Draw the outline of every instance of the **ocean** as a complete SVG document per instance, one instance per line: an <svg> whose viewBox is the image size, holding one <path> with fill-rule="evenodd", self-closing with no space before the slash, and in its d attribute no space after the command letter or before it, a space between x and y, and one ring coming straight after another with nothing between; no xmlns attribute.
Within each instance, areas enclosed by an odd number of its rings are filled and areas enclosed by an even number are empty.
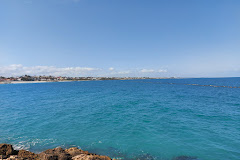
<svg viewBox="0 0 240 160"><path fill-rule="evenodd" d="M193 157L190 159L205 160L240 160L240 87L240 78L191 78L185 79L133 80L120 80L64 82L26 84L0 84L0 143L6 143L13 144L16 149L26 149L37 153L50 148L60 147L67 148L76 146L84 150L91 152L125 160L132 159L144 160L142 159L171 160L180 156Z"/></svg>

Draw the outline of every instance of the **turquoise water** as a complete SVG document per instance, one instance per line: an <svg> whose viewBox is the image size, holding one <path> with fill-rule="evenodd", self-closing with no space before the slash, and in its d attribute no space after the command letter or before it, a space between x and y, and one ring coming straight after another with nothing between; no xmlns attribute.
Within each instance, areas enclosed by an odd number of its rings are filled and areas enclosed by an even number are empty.
<svg viewBox="0 0 240 160"><path fill-rule="evenodd" d="M231 88L204 86L184 85L185 84L217 85L218 86L240 86L240 78L220 78L212 79L207 79L137 80L113 81L91 81L56 83L28 84L0 84L0 143L13 143L15 148L22 148L37 152L60 146L65 147L77 146L85 150L91 151L100 154L108 155L113 158L118 157L125 159L151 159L170 160L175 157L184 155L196 157L200 160L240 160L240 88Z"/></svg>

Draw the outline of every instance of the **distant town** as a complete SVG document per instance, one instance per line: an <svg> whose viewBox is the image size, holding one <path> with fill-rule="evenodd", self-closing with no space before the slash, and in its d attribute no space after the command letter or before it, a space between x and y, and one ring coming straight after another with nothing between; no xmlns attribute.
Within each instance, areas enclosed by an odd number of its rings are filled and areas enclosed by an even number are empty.
<svg viewBox="0 0 240 160"><path fill-rule="evenodd" d="M3 83L21 82L52 82L69 81L83 81L100 80L126 80L143 79L173 79L176 77L168 77L170 78L164 77L155 78L149 77L75 77L57 76L37 76L23 75L25 76L13 77L6 77L0 76L0 82Z"/></svg>

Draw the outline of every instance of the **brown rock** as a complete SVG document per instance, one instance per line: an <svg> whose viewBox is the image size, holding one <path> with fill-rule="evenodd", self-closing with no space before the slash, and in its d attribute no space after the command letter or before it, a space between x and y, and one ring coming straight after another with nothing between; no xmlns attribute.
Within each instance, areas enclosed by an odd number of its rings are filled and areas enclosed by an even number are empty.
<svg viewBox="0 0 240 160"><path fill-rule="evenodd" d="M89 157L90 156L85 154L82 154L75 156L71 159L74 160L90 160Z"/></svg>
<svg viewBox="0 0 240 160"><path fill-rule="evenodd" d="M96 155L92 158L96 159L103 160L111 160L111 158L107 156Z"/></svg>
<svg viewBox="0 0 240 160"><path fill-rule="evenodd" d="M18 155L19 158L28 159L29 160L33 160L37 159L38 155L29 151L23 150L19 150Z"/></svg>
<svg viewBox="0 0 240 160"><path fill-rule="evenodd" d="M66 152L70 154L73 158L71 159L76 160L111 160L111 158L107 156L102 156L90 153L87 151L83 151L83 150L76 148L78 147L72 147L74 148L65 149Z"/></svg>
<svg viewBox="0 0 240 160"><path fill-rule="evenodd" d="M0 155L0 160L5 159L8 157L5 155Z"/></svg>
<svg viewBox="0 0 240 160"><path fill-rule="evenodd" d="M54 149L49 149L43 152L38 155L39 159L44 160L70 160L72 159L70 154L66 153L62 148L56 148Z"/></svg>
<svg viewBox="0 0 240 160"><path fill-rule="evenodd" d="M73 157L77 155L84 154L89 154L89 152L88 151L84 151L80 149L79 149L76 147L71 147L73 148L65 149L65 152L69 154Z"/></svg>
<svg viewBox="0 0 240 160"><path fill-rule="evenodd" d="M81 154L81 155L74 156L72 159L75 160L111 160L111 158L107 156L92 155Z"/></svg>
<svg viewBox="0 0 240 160"><path fill-rule="evenodd" d="M20 158L16 155L11 155L10 157L5 160L23 160L23 158Z"/></svg>
<svg viewBox="0 0 240 160"><path fill-rule="evenodd" d="M14 150L12 146L13 145L7 144L0 144L0 155L5 155L6 156L13 155L17 154L17 151Z"/></svg>
<svg viewBox="0 0 240 160"><path fill-rule="evenodd" d="M41 154L36 154L29 151L23 150L15 151L12 146L13 145L5 144L0 144L0 159L11 160L73 160L111 160L111 158L107 156L103 156L90 153L88 151L84 151L75 147L63 150L62 148L49 149L45 151L40 153Z"/></svg>

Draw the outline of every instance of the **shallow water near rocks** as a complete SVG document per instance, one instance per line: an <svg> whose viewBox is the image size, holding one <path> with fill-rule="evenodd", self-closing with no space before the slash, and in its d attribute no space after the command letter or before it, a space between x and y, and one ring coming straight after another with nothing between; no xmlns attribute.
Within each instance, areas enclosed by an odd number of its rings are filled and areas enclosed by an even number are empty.
<svg viewBox="0 0 240 160"><path fill-rule="evenodd" d="M176 79L154 80L98 81L89 81L62 83L18 84L4 84L0 85L0 143L8 143L13 144L16 149L24 148L35 152L40 152L50 148L61 147L65 148L76 146L82 149L99 154L107 155L113 158L132 159L149 159L170 160L176 157L181 156L196 157L200 160L240 160L240 88L233 88L191 85L184 84L193 84L223 86L240 86L240 78L200 78L198 79Z"/></svg>

